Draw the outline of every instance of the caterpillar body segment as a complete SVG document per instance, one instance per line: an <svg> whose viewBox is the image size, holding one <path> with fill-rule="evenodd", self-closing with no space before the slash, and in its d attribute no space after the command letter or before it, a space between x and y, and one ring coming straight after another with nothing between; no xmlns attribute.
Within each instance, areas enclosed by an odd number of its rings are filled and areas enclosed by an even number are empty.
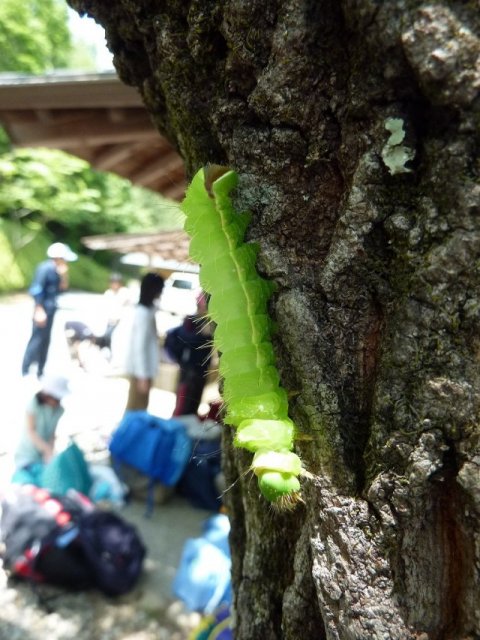
<svg viewBox="0 0 480 640"><path fill-rule="evenodd" d="M279 375L275 366L269 365L250 372L227 377L224 381L223 391L224 399L227 403L250 396L270 392L275 392L279 385Z"/></svg>
<svg viewBox="0 0 480 640"><path fill-rule="evenodd" d="M264 342L254 345L248 345L223 353L220 364L220 373L224 378L250 372L253 368L261 368L275 363L275 358L271 342Z"/></svg>
<svg viewBox="0 0 480 640"><path fill-rule="evenodd" d="M292 508L300 498L300 484L298 478L302 473L301 460L292 452L295 428L288 416L288 401L286 391L281 387L271 340L273 324L268 314L268 301L275 287L273 283L260 277L256 271L257 245L245 243L244 236L251 218L250 213L236 213L229 194L237 185L239 176L233 171L215 165L197 172L188 189L182 207L186 217L184 227L191 237L190 256L200 264L200 284L210 294L209 315L216 324L213 341L220 354L219 370L224 381L223 390L224 400L227 408L225 421L236 427L234 444L255 453L251 468L258 477L259 487L265 498L280 508Z"/></svg>
<svg viewBox="0 0 480 640"><path fill-rule="evenodd" d="M277 452L275 451L266 451L260 450L255 453L252 464L252 469L257 476L266 471L275 471L279 468L282 468L284 473L291 473L298 476L302 473L302 464L300 458L294 452L288 451Z"/></svg>
<svg viewBox="0 0 480 640"><path fill-rule="evenodd" d="M234 440L236 445L254 452L261 450L265 451L286 452L292 449L293 445L294 431L294 424L288 419L283 420L253 419L249 419L241 422L237 429Z"/></svg>
<svg viewBox="0 0 480 640"><path fill-rule="evenodd" d="M275 391L253 396L239 398L230 402L227 407L226 422L234 426L239 426L244 420L257 418L258 419L284 419L288 417L288 400L286 392L281 388Z"/></svg>
<svg viewBox="0 0 480 640"><path fill-rule="evenodd" d="M270 339L272 324L270 318L265 315L258 315L251 318L240 317L217 326L215 330L215 345L222 354L232 349L232 336L235 336L235 347L238 348L245 346L260 344Z"/></svg>

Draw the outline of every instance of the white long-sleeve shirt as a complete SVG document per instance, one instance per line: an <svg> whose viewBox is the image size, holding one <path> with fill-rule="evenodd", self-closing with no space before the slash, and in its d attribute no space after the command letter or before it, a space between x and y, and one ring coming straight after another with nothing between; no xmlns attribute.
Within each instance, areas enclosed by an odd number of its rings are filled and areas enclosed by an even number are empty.
<svg viewBox="0 0 480 640"><path fill-rule="evenodd" d="M131 329L131 335L127 351L126 366L126 373L137 378L148 378L152 379L156 377L159 363L159 345L155 317L155 307L148 308L143 305L137 304L134 309L133 318Z"/></svg>

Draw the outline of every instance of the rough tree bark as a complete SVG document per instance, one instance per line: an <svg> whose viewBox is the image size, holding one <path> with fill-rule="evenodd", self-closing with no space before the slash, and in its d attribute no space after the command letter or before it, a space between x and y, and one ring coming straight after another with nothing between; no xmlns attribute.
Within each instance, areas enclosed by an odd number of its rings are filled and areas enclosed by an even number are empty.
<svg viewBox="0 0 480 640"><path fill-rule="evenodd" d="M479 163L480 15L475 1L349 0L69 0L74 9L94 16L104 27L120 78L138 87L156 125L178 146L190 174L207 161L232 165L242 176L236 200L255 214L248 236L261 244L259 270L280 285L270 307L279 327L275 342L283 384L292 393L291 414L300 430L297 448L314 479L303 482L304 506L282 516L271 512L247 473L250 456L226 446L226 469L234 485L227 497L231 515L237 640L378 639L480 639L480 457L479 444L480 364L480 279Z"/></svg>

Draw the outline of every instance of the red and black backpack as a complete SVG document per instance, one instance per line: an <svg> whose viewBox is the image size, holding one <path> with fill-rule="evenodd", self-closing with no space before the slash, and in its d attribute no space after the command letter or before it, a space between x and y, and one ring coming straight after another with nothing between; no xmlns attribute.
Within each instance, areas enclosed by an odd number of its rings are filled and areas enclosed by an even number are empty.
<svg viewBox="0 0 480 640"><path fill-rule="evenodd" d="M46 490L30 485L18 485L11 488L1 501L0 538L4 548L1 554L3 567L12 578L23 578L35 583L46 583L73 589L97 588L110 596L119 595L128 591L134 586L141 572L146 550L134 526L126 522L117 514L96 509L87 497L77 493L74 497L53 495Z"/></svg>

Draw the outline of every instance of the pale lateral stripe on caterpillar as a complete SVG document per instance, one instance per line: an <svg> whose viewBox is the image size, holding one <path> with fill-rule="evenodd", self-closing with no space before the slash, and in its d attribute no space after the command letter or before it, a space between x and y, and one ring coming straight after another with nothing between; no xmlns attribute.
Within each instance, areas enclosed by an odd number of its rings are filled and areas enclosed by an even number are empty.
<svg viewBox="0 0 480 640"><path fill-rule="evenodd" d="M281 387L270 337L272 326L267 309L267 304L274 287L272 283L260 277L256 270L257 246L244 243L244 235L250 220L250 214L235 212L229 193L237 186L238 176L234 171L215 165L197 172L188 189L182 207L186 217L184 227L191 237L190 256L200 264L200 284L210 296L208 313L217 326L214 335L214 344L220 353L220 373L224 379L223 394L227 410L225 422L236 427L235 444L254 453L252 468L258 479L260 489L265 498L280 508L291 508L300 498L299 477L303 472L300 458L293 452L294 426L288 415L288 401L286 391Z"/></svg>

